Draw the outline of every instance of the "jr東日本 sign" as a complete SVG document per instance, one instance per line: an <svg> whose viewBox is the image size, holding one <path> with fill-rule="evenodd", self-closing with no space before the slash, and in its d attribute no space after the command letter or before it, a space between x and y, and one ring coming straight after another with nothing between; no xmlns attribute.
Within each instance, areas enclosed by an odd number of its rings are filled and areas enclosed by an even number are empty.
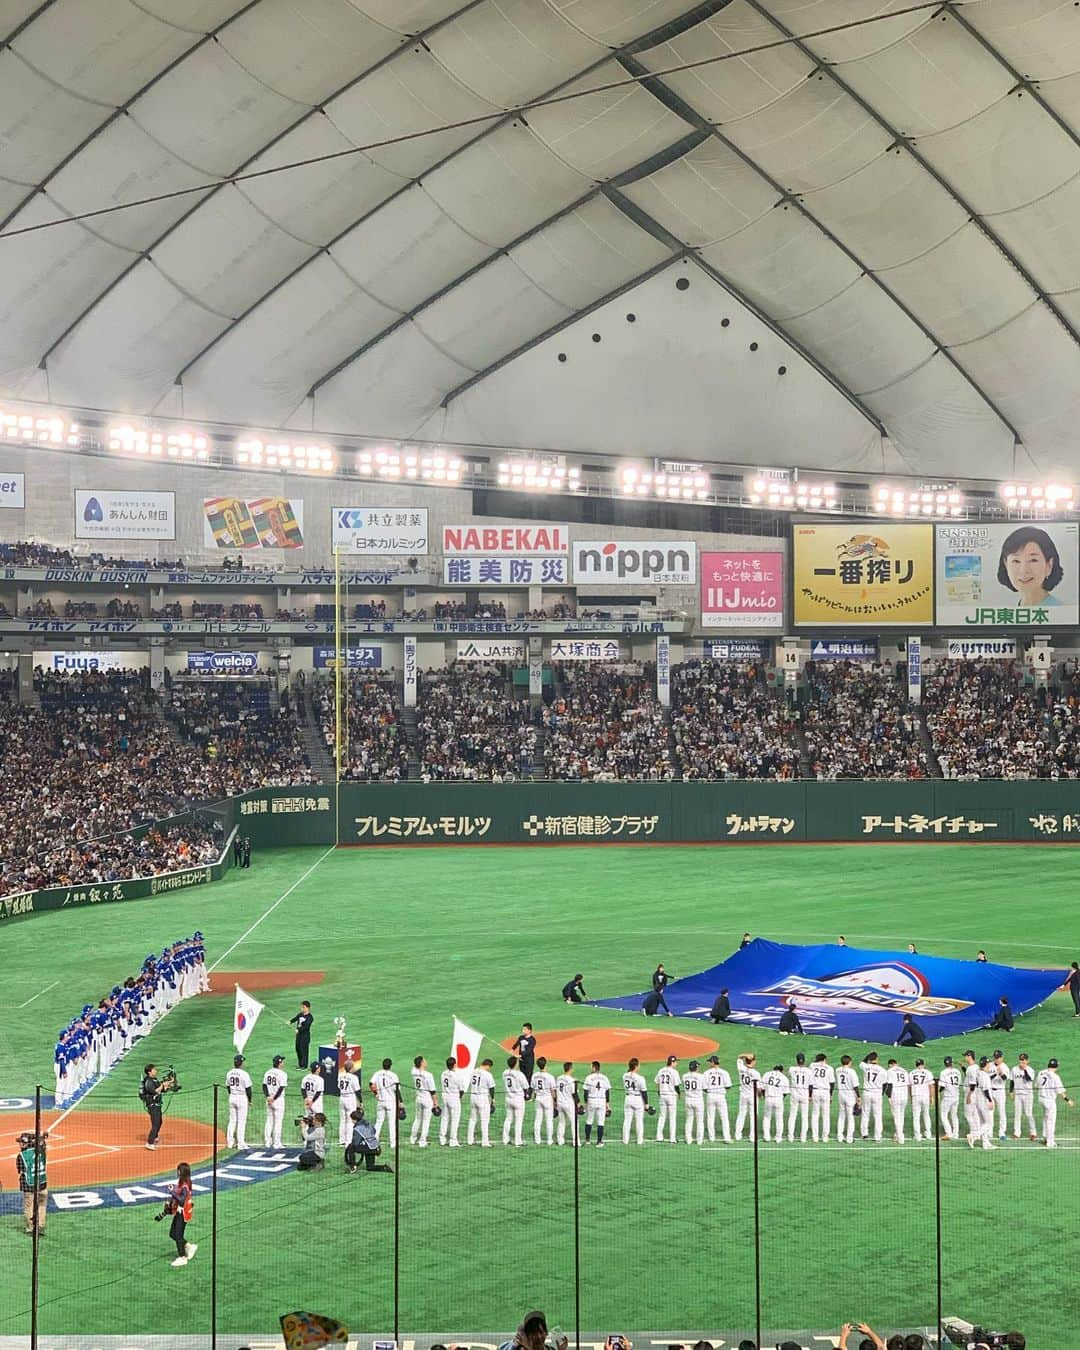
<svg viewBox="0 0 1080 1350"><path fill-rule="evenodd" d="M866 625L885 626L933 623L933 525L896 524L882 519L862 527L831 523L795 524L793 528L794 620L796 625L837 626Z"/></svg>
<svg viewBox="0 0 1080 1350"><path fill-rule="evenodd" d="M816 661L833 661L854 660L875 662L878 658L878 644L876 639L850 638L811 639L810 659Z"/></svg>
<svg viewBox="0 0 1080 1350"><path fill-rule="evenodd" d="M104 491L75 489L75 536L80 539L133 540L173 540L175 536L175 496L173 492L127 491Z"/></svg>
<svg viewBox="0 0 1080 1350"><path fill-rule="evenodd" d="M584 582L682 584L695 584L697 577L697 546L695 541L649 540L600 540L575 542L573 546L573 576L576 583Z"/></svg>
<svg viewBox="0 0 1080 1350"><path fill-rule="evenodd" d="M204 520L204 545L209 548L231 549L295 549L303 546L303 504L301 500L272 497L245 499L234 497L216 497L203 500Z"/></svg>
<svg viewBox="0 0 1080 1350"><path fill-rule="evenodd" d="M506 661L523 662L525 658L525 640L511 640L458 639L457 644L457 659L485 662L501 662Z"/></svg>
<svg viewBox="0 0 1080 1350"><path fill-rule="evenodd" d="M523 526L455 525L444 527L442 552L446 555L458 554L477 555L554 555L567 553L569 546L568 529L563 525Z"/></svg>
<svg viewBox="0 0 1080 1350"><path fill-rule="evenodd" d="M555 640L551 642L550 659L554 661L565 661L569 660L582 661L617 661L622 659L621 644L614 640L603 641L589 640Z"/></svg>
<svg viewBox="0 0 1080 1350"><path fill-rule="evenodd" d="M484 586L566 585L568 581L567 557L561 556L458 555L444 557L443 578L445 583Z"/></svg>
<svg viewBox="0 0 1080 1350"><path fill-rule="evenodd" d="M783 554L779 552L703 552L701 556L701 623L706 628L741 627L762 627L780 630L783 626Z"/></svg>
<svg viewBox="0 0 1080 1350"><path fill-rule="evenodd" d="M187 651L187 668L189 673L224 678L250 678L258 673L258 652L201 651Z"/></svg>
<svg viewBox="0 0 1080 1350"><path fill-rule="evenodd" d="M25 476L21 473L1 473L0 478L0 508L21 509L25 508Z"/></svg>
<svg viewBox="0 0 1080 1350"><path fill-rule="evenodd" d="M1046 522L1038 525L1009 523L983 524L973 523L940 524L936 527L937 585L936 621L939 625L982 627L1076 626L1080 619L1078 525L1074 522Z"/></svg>
<svg viewBox="0 0 1080 1350"><path fill-rule="evenodd" d="M1010 638L976 638L968 639L949 640L947 646L947 659L966 659L970 660L991 659L1014 660L1016 656L1016 642Z"/></svg>
<svg viewBox="0 0 1080 1350"><path fill-rule="evenodd" d="M382 646L356 646L350 645L343 647L343 654L346 658L345 664L349 669L372 668L382 668ZM331 646L315 646L313 650L313 667L319 669L336 668L337 660L336 649Z"/></svg>
<svg viewBox="0 0 1080 1350"><path fill-rule="evenodd" d="M366 506L362 507L335 507L331 509L332 537L331 542L334 550L354 554L368 554L382 556L409 556L428 553L428 508Z"/></svg>

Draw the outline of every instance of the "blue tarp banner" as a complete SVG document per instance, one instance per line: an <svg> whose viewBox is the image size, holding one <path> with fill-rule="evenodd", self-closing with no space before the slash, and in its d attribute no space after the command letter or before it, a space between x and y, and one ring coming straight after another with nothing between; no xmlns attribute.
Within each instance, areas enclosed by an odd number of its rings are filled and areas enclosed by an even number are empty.
<svg viewBox="0 0 1080 1350"><path fill-rule="evenodd" d="M1038 1006L1065 981L1065 970L1026 969L891 951L870 950L832 945L795 946L757 939L719 965L681 979L673 979L664 995L672 1014L706 1019L720 990L727 988L732 1010L731 1022L775 1028L787 1004L794 1002L805 1032L892 1045L900 1034L903 1015L909 1012L930 1040L960 1034L988 1025L997 1012L1001 996L1007 996L1014 1016ZM593 1001L598 1006L641 1012L646 993Z"/></svg>

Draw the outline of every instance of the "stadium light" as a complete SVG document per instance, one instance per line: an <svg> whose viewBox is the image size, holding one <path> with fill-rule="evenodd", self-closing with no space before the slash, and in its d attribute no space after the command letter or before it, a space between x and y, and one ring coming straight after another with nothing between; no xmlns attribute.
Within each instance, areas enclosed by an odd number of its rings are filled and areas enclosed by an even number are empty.
<svg viewBox="0 0 1080 1350"><path fill-rule="evenodd" d="M106 445L109 450L129 454L177 459L206 461L209 456L209 440L204 434L188 429L165 431L129 423L111 425L106 432Z"/></svg>
<svg viewBox="0 0 1080 1350"><path fill-rule="evenodd" d="M1055 482L1044 483L1019 483L1007 482L999 486L999 494L1009 509L1020 511L1028 510L1052 512L1057 511L1071 511L1075 509L1076 491L1074 486Z"/></svg>
<svg viewBox="0 0 1080 1350"><path fill-rule="evenodd" d="M385 448L374 450L364 449L358 453L356 464L357 471L365 477L372 476L391 480L404 479L453 484L460 481L464 468L462 460L458 457L444 452L422 453L415 450L396 451Z"/></svg>
<svg viewBox="0 0 1080 1350"><path fill-rule="evenodd" d="M57 412L37 413L18 412L0 405L0 439L11 442L77 447L80 441L80 426L76 423L71 423L63 416Z"/></svg>
<svg viewBox="0 0 1080 1350"><path fill-rule="evenodd" d="M796 510L831 511L837 509L837 493L834 483L802 480L794 482L777 481L760 477L756 477L748 482L750 503L774 510Z"/></svg>
<svg viewBox="0 0 1080 1350"><path fill-rule="evenodd" d="M581 489L580 472L576 466L566 466L560 460L544 459L513 459L499 462L497 466L497 485L519 491L551 492L577 491Z"/></svg>
<svg viewBox="0 0 1080 1350"><path fill-rule="evenodd" d="M661 470L653 471L627 465L619 471L621 492L627 496L652 496L660 500L685 501L707 501L710 495L708 474L699 471L681 472Z"/></svg>
<svg viewBox="0 0 1080 1350"><path fill-rule="evenodd" d="M961 516L965 509L963 494L953 488L935 487L904 488L888 484L878 484L873 493L873 510L879 514L925 516L941 519Z"/></svg>
<svg viewBox="0 0 1080 1350"><path fill-rule="evenodd" d="M236 462L241 465L305 473L334 472L336 461L333 449L324 445L283 442L264 442L258 438L252 437L239 440L236 447Z"/></svg>

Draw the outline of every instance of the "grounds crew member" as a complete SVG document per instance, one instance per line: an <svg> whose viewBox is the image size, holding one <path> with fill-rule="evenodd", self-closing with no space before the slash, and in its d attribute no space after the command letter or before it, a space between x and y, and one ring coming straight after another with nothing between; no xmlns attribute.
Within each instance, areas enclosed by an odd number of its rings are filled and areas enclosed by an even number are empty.
<svg viewBox="0 0 1080 1350"><path fill-rule="evenodd" d="M19 1134L17 1141L19 1151L16 1157L16 1166L19 1182L19 1188L23 1195L24 1232L32 1237L36 1223L39 1236L45 1233L48 1197L46 1159L46 1148L47 1134L37 1135L33 1131Z"/></svg>

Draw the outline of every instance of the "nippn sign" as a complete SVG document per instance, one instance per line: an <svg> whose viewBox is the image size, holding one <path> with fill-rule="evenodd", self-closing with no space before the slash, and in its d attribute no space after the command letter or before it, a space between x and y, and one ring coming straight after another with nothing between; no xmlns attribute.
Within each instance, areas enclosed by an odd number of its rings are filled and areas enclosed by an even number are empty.
<svg viewBox="0 0 1080 1350"><path fill-rule="evenodd" d="M695 584L697 579L697 544L693 541L621 541L577 541L573 545L574 582L646 582L670 584Z"/></svg>

